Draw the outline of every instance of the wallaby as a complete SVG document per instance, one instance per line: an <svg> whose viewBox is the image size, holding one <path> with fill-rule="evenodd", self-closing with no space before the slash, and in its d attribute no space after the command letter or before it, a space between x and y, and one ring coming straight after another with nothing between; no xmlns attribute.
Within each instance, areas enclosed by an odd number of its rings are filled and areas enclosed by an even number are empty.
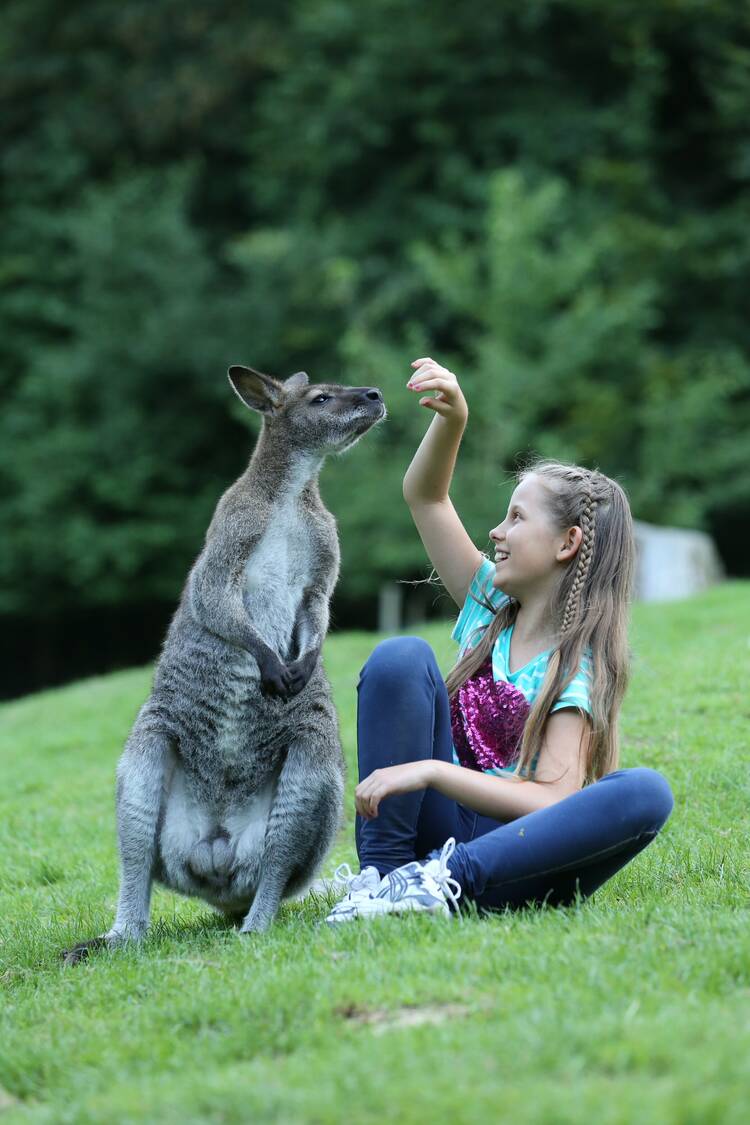
<svg viewBox="0 0 750 1125"><path fill-rule="evenodd" d="M336 521L322 503L317 479L325 456L348 449L387 413L378 388L311 384L303 371L281 381L247 367L231 366L230 383L245 405L262 415L262 428L248 467L219 500L202 549L189 574L155 669L152 693L139 712L117 767L116 805L121 878L116 918L110 931L62 953L68 965L83 959L92 948L140 939L148 927L152 881L202 899L241 922L241 933L263 931L273 921L282 898L301 893L309 886L333 842L343 811L344 765L336 713L320 656L329 621L329 603L340 570Z"/></svg>

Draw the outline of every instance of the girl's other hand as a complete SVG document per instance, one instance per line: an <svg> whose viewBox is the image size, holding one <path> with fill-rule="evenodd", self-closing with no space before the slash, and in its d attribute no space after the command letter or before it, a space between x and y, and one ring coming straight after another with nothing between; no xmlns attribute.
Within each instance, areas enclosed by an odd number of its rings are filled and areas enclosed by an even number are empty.
<svg viewBox="0 0 750 1125"><path fill-rule="evenodd" d="M412 361L411 367L415 369L407 384L408 389L416 391L435 390L435 396L420 398L419 403L446 418L460 423L464 426L468 417L468 407L455 375L428 356Z"/></svg>
<svg viewBox="0 0 750 1125"><path fill-rule="evenodd" d="M355 802L356 812L365 819L377 818L379 802L386 797L423 789L429 787L432 776L433 759L416 761L378 769L374 771L359 783L355 791Z"/></svg>

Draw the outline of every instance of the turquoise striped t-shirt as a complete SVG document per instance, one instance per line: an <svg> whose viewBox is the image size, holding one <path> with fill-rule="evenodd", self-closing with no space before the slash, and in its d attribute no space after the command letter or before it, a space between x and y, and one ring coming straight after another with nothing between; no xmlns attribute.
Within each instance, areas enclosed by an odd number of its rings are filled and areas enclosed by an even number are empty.
<svg viewBox="0 0 750 1125"><path fill-rule="evenodd" d="M485 628L493 619L493 615L469 595L483 593L497 609L509 601L509 597L491 584L496 568L491 560L485 556L472 581L467 596L451 635L459 644L458 658L462 657L469 647L475 647ZM500 631L494 645L492 655L492 668L495 681L504 680L519 689L531 706L538 695L546 673L550 649L539 654L522 668L513 672L509 671L511 637L514 625ZM580 708L591 717L590 689L592 672L590 647L576 674L552 706L551 712L571 707ZM514 766L488 768L484 772L494 774L513 773ZM454 745L453 762L460 764Z"/></svg>

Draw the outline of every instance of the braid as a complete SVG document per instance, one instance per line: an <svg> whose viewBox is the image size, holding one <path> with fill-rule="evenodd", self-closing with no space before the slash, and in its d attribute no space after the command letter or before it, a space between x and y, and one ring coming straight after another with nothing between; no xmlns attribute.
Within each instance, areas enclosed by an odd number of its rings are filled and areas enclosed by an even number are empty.
<svg viewBox="0 0 750 1125"><path fill-rule="evenodd" d="M593 493L593 485L594 475L590 472L585 479L585 489L583 506L581 514L582 540L578 553L576 571L564 611L561 632L563 636L568 632L579 614L581 595L588 572L593 551L596 523L596 508L598 502Z"/></svg>

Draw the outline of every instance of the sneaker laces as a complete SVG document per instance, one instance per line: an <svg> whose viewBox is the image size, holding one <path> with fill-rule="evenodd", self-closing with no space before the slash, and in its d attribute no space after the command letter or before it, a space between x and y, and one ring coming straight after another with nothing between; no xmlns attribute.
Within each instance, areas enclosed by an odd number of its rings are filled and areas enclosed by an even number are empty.
<svg viewBox="0 0 750 1125"><path fill-rule="evenodd" d="M397 868L384 878L380 889L374 897L390 899L394 903L407 893L411 881L416 879L422 884L428 875L436 883L446 899L452 904L460 920L460 913L458 907L458 899L463 891L459 882L451 876L447 863L456 846L455 838L451 837L444 844L439 858L424 862L413 861L401 868Z"/></svg>
<svg viewBox="0 0 750 1125"><path fill-rule="evenodd" d="M341 863L335 871L333 877L333 883L338 885L339 889L344 889L348 892L362 888L364 888L364 882L360 879L364 872L353 873L348 863Z"/></svg>
<svg viewBox="0 0 750 1125"><path fill-rule="evenodd" d="M461 884L452 876L446 863L455 850L456 846L456 838L450 837L444 844L438 859L430 861L425 866L458 914L458 900L462 892Z"/></svg>

